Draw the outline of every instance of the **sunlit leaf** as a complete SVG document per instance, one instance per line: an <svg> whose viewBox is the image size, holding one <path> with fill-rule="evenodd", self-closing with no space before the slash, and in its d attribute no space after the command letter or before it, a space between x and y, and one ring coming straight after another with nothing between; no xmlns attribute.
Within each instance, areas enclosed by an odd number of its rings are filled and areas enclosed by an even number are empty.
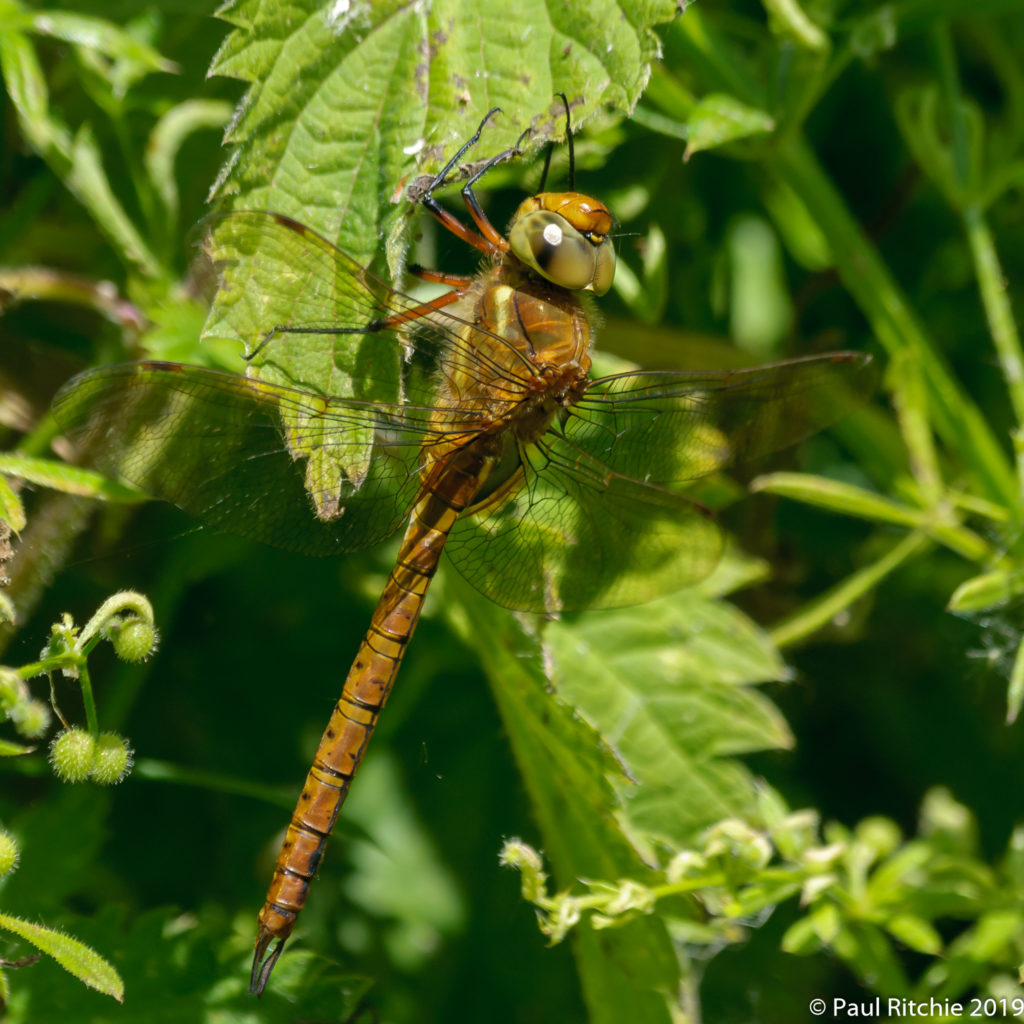
<svg viewBox="0 0 1024 1024"><path fill-rule="evenodd" d="M713 149L743 139L767 133L774 129L774 120L766 112L747 106L728 94L711 94L700 100L687 120L687 158L698 152Z"/></svg>
<svg viewBox="0 0 1024 1024"><path fill-rule="evenodd" d="M0 928L12 932L53 958L63 967L90 987L110 996L121 1002L124 995L124 984L118 972L101 956L85 944L59 931L0 912Z"/></svg>

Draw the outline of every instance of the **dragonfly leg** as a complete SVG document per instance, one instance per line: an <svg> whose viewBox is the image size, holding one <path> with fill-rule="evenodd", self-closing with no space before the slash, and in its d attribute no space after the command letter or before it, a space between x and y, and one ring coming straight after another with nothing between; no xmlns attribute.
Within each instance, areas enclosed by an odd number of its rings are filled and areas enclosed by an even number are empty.
<svg viewBox="0 0 1024 1024"><path fill-rule="evenodd" d="M454 168L467 151L479 142L483 130L489 120L500 111L500 107L494 107L484 117L473 136L465 142L438 174L430 181L418 202L449 231L468 244L489 255L494 255L494 246L488 239L475 233L450 213L442 208L432 195L436 190L448 184Z"/></svg>
<svg viewBox="0 0 1024 1024"><path fill-rule="evenodd" d="M434 178L427 187L419 201L445 228L468 244L490 255L507 252L510 248L507 240L495 229L486 216L472 190L473 185L490 169L501 162L522 155L521 147L524 140L532 132L532 128L525 129L513 147L489 159L473 172L464 185L461 193L468 211L480 234L475 233L452 214L442 208L432 196L435 190L449 183L452 170L464 154L477 143L487 122L501 108L493 108L485 117L474 134Z"/></svg>
<svg viewBox="0 0 1024 1024"><path fill-rule="evenodd" d="M493 167L507 160L520 157L522 153L521 147L523 142L532 132L533 128L527 128L520 136L514 146L488 160L469 177L461 190L461 194L470 216L484 238L502 252L508 252L510 248L508 241L493 227L476 198L473 187L478 180Z"/></svg>
<svg viewBox="0 0 1024 1024"><path fill-rule="evenodd" d="M409 264L406 269L409 274L427 282L444 284L452 287L462 294L476 279L470 275L455 274L426 268L418 264Z"/></svg>
<svg viewBox="0 0 1024 1024"><path fill-rule="evenodd" d="M337 327L321 326L309 327L285 325L278 325L264 335L257 346L244 357L247 362L256 357L275 337L286 334L347 335L366 335L393 328L422 318L447 306L460 299L473 279L430 271L424 271L417 275L427 280L458 284L456 288L420 305L356 327Z"/></svg>
<svg viewBox="0 0 1024 1024"><path fill-rule="evenodd" d="M376 321L367 327L367 332L372 332L392 328L421 318L446 307L464 296L465 287L454 289L418 306Z"/></svg>

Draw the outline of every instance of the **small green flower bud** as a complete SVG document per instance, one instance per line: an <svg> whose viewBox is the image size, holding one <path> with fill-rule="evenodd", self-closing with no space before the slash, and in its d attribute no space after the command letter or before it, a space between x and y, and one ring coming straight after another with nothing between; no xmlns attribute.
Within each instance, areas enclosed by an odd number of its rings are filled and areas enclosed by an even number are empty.
<svg viewBox="0 0 1024 1024"><path fill-rule="evenodd" d="M132 752L123 738L114 733L104 731L96 739L95 751L90 778L100 785L112 785L120 782L126 777L132 767Z"/></svg>
<svg viewBox="0 0 1024 1024"><path fill-rule="evenodd" d="M498 860L502 866L520 869L523 899L536 903L546 896L546 876L543 870L543 863L539 854L536 850L518 838L505 841Z"/></svg>
<svg viewBox="0 0 1024 1024"><path fill-rule="evenodd" d="M17 867L20 851L17 843L13 836L5 830L0 829L0 876L7 875Z"/></svg>
<svg viewBox="0 0 1024 1024"><path fill-rule="evenodd" d="M0 667L0 709L7 710L26 699L27 693L26 684L16 670L8 667Z"/></svg>
<svg viewBox="0 0 1024 1024"><path fill-rule="evenodd" d="M132 617L121 623L111 629L113 646L118 657L127 662L135 663L145 661L156 648L158 641L158 635L153 625L140 617Z"/></svg>
<svg viewBox="0 0 1024 1024"><path fill-rule="evenodd" d="M899 828L895 822L880 816L874 816L860 820L855 829L855 837L858 843L862 844L870 850L874 858L880 859L887 856L897 848L902 840L902 836Z"/></svg>
<svg viewBox="0 0 1024 1024"><path fill-rule="evenodd" d="M92 769L95 750L95 741L92 735L85 730L76 727L59 733L51 743L49 759L54 772L62 781L74 783L85 781L89 776Z"/></svg>
<svg viewBox="0 0 1024 1024"><path fill-rule="evenodd" d="M43 701L35 699L30 699L17 704L10 709L9 715L18 733L22 736L29 739L36 739L42 736L48 729L51 721L50 707Z"/></svg>

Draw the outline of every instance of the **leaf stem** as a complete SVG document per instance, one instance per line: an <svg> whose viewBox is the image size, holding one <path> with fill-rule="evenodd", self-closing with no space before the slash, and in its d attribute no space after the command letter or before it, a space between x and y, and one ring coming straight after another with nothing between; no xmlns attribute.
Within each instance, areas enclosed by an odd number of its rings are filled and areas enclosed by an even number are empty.
<svg viewBox="0 0 1024 1024"><path fill-rule="evenodd" d="M1006 382L1019 430L1024 423L1024 352L1009 296L1006 282L992 235L980 205L970 204L964 208L962 215L987 321ZM1018 472L1024 481L1024 468L1019 463Z"/></svg>
<svg viewBox="0 0 1024 1024"><path fill-rule="evenodd" d="M81 688L87 726L90 733L95 739L99 734L99 728L97 711L87 661L83 658L79 668L78 679Z"/></svg>
<svg viewBox="0 0 1024 1024"><path fill-rule="evenodd" d="M848 210L843 199L803 139L794 139L764 165L802 198L810 214L828 239L839 275L867 317L880 343L893 358L906 350L918 361L930 395L937 430L950 447L958 451L988 498L1012 506L1018 501L1017 485L1004 452L975 404L965 395L876 250Z"/></svg>
<svg viewBox="0 0 1024 1024"><path fill-rule="evenodd" d="M928 550L934 545L934 541L923 532L918 531L910 534L895 545L873 564L855 573L835 587L800 609L797 613L784 619L768 631L773 644L781 649L792 646L826 625L857 600L869 592L891 573L906 561Z"/></svg>

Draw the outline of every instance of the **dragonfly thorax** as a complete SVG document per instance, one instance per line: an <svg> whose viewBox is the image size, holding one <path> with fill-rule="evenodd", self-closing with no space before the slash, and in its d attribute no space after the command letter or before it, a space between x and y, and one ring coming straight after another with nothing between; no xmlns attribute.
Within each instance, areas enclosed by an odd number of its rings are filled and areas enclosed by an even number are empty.
<svg viewBox="0 0 1024 1024"><path fill-rule="evenodd" d="M524 444L534 443L544 434L561 411L579 400L585 392L587 377L577 366L544 366L535 383L536 393L529 395L518 404L510 418L510 425L517 439Z"/></svg>

